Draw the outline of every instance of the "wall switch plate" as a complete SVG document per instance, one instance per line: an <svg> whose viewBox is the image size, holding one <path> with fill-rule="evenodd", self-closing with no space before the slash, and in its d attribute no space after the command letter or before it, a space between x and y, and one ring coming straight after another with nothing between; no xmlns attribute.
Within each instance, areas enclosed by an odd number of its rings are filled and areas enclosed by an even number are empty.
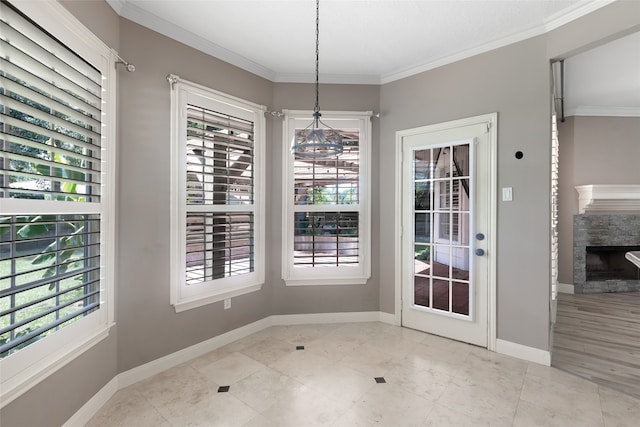
<svg viewBox="0 0 640 427"><path fill-rule="evenodd" d="M512 201L513 199L513 191L512 187L503 187L502 190L502 201Z"/></svg>
<svg viewBox="0 0 640 427"><path fill-rule="evenodd" d="M230 308L231 306L231 299L229 298L225 299L224 300L224 308L225 310Z"/></svg>

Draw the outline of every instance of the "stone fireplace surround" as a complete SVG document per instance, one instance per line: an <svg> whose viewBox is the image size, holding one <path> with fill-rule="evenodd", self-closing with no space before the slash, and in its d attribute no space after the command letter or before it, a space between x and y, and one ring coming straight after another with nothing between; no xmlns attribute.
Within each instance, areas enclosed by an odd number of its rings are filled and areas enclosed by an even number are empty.
<svg viewBox="0 0 640 427"><path fill-rule="evenodd" d="M574 293L595 293L640 291L640 280L625 280L619 279L586 281L587 247L599 247L614 246L631 248L640 246L640 213L636 214L580 214L574 216L574 245L573 249L574 259Z"/></svg>
<svg viewBox="0 0 640 427"><path fill-rule="evenodd" d="M640 185L583 185L575 187L579 197L579 214L574 216L573 235L574 293L594 293L640 291L640 280L614 278L609 280L587 280L587 248L602 247L636 248L640 247Z"/></svg>

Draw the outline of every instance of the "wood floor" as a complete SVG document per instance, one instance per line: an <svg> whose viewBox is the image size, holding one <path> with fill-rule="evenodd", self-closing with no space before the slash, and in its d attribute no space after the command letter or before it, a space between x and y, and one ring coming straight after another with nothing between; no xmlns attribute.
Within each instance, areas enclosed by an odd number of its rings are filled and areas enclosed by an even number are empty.
<svg viewBox="0 0 640 427"><path fill-rule="evenodd" d="M552 357L552 366L591 380L595 382L640 398L640 292L625 293L585 294L559 294Z"/></svg>

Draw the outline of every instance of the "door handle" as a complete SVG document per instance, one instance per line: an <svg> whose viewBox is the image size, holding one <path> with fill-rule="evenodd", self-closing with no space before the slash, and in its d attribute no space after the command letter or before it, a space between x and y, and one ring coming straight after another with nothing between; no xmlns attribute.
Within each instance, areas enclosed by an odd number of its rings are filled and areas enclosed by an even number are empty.
<svg viewBox="0 0 640 427"><path fill-rule="evenodd" d="M485 253L484 249L479 248L475 250L475 255L480 256L486 255L485 254Z"/></svg>
<svg viewBox="0 0 640 427"><path fill-rule="evenodd" d="M482 233L477 233L476 235L476 239L480 241L484 240L485 239L485 235Z"/></svg>

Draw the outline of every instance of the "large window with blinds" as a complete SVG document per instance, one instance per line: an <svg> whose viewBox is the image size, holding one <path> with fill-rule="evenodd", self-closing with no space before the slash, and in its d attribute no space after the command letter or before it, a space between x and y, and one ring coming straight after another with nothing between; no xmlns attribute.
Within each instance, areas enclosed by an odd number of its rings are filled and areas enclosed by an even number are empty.
<svg viewBox="0 0 640 427"><path fill-rule="evenodd" d="M19 377L12 375L30 359L33 370L43 369L63 353L68 357L70 350L103 333L113 319L112 309L105 304L110 298L111 281L109 241L112 237L110 196L112 181L109 171L112 152L110 117L114 84L109 69L109 50L65 11L48 3L41 7L20 3L21 10L3 1L0 5L0 147L0 358L3 376L9 383L3 392L11 393ZM77 34L85 32L87 37L78 41Z"/></svg>
<svg viewBox="0 0 640 427"><path fill-rule="evenodd" d="M172 302L177 311L184 310L260 289L264 278L264 259L263 250L264 217L262 203L263 184L264 108L177 78L172 88L173 139L172 144Z"/></svg>
<svg viewBox="0 0 640 427"><path fill-rule="evenodd" d="M285 118L284 131L284 186L285 214L283 218L283 277L288 285L358 284L366 282L370 275L369 170L370 134L370 114L332 113L323 115L323 120L341 134L344 153L337 157L309 159L291 154L289 147L295 134L303 131L310 121L311 113L289 112Z"/></svg>

